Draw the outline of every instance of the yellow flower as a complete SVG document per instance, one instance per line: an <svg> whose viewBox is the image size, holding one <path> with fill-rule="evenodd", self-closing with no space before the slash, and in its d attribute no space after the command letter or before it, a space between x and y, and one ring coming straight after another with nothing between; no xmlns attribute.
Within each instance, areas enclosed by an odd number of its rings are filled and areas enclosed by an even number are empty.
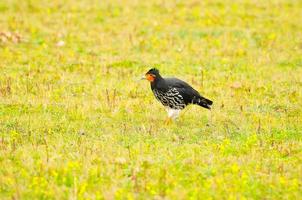
<svg viewBox="0 0 302 200"><path fill-rule="evenodd" d="M235 162L231 167L231 171L235 173L237 173L238 172L240 168L239 167Z"/></svg>

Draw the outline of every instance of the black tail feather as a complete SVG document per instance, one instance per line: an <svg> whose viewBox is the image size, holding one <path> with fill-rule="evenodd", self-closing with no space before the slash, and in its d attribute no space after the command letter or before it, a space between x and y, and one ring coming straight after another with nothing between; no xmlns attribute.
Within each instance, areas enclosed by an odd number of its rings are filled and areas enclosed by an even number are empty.
<svg viewBox="0 0 302 200"><path fill-rule="evenodd" d="M200 97L196 103L198 105L202 107L206 108L210 110L211 109L211 105L214 103L212 101L203 97Z"/></svg>

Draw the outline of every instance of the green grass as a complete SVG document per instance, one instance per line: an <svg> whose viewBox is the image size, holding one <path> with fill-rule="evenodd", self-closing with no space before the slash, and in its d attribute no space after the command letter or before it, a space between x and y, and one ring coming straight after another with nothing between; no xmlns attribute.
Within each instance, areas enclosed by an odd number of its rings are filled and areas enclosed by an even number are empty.
<svg viewBox="0 0 302 200"><path fill-rule="evenodd" d="M302 1L296 0L248 1L244 0L170 1L153 0L145 1L95 1L1 0L0 6L0 199L302 199L302 24ZM137 81L150 67L157 67L165 76L176 76L190 83L204 95L215 102L211 112L196 106L189 106L179 120L170 126L164 126L166 114L164 109L154 98L147 82Z"/></svg>

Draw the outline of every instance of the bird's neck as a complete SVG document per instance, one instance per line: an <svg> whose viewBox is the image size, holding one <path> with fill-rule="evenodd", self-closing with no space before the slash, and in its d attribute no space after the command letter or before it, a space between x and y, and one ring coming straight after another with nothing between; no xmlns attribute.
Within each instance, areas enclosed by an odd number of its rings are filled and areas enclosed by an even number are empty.
<svg viewBox="0 0 302 200"><path fill-rule="evenodd" d="M155 80L152 82L151 83L151 87L152 91L154 89L156 89L164 91L168 90L168 86L164 78L159 75L160 76L157 76Z"/></svg>

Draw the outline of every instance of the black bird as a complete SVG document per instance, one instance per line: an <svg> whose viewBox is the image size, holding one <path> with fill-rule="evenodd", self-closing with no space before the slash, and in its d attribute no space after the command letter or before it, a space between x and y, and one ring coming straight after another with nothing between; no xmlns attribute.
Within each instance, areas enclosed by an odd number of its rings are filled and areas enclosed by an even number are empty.
<svg viewBox="0 0 302 200"><path fill-rule="evenodd" d="M207 109L211 109L212 101L200 95L198 91L193 88L187 83L179 79L175 78L163 78L160 74L158 69L152 67L145 75L144 79L147 79L150 83L152 91L157 100L161 102L165 106L168 113L168 122L177 118L180 113L186 106L190 104L194 104L198 105Z"/></svg>

